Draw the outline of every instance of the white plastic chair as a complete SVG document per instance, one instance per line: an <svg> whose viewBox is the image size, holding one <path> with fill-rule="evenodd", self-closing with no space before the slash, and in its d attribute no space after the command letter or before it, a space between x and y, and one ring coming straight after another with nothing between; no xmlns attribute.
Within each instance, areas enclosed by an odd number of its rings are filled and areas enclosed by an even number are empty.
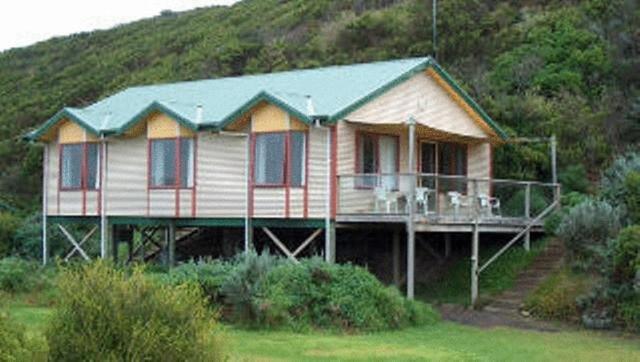
<svg viewBox="0 0 640 362"><path fill-rule="evenodd" d="M483 194L478 195L478 200L480 208L482 214L486 215L490 217L496 215L501 216L500 204L500 200L498 198Z"/></svg>
<svg viewBox="0 0 640 362"><path fill-rule="evenodd" d="M395 213L399 212L398 211L398 197L394 197L385 187L374 187L375 201L375 212L381 212L380 205L384 204L386 209L386 213L391 213L391 209L393 205Z"/></svg>
<svg viewBox="0 0 640 362"><path fill-rule="evenodd" d="M418 206L422 206L425 217L430 212L429 209L429 197L432 192L433 191L429 188L423 187L419 187L415 189L415 195L416 203Z"/></svg>
<svg viewBox="0 0 640 362"><path fill-rule="evenodd" d="M450 202L454 209L454 216L458 217L460 208L469 206L465 199L465 196L460 193L461 192L453 191L447 192Z"/></svg>

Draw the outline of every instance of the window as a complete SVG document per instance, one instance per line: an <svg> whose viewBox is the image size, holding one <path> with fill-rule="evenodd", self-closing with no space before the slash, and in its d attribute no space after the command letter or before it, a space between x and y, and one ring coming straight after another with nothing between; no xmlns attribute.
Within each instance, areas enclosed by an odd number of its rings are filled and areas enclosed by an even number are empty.
<svg viewBox="0 0 640 362"><path fill-rule="evenodd" d="M95 190L99 188L99 173L100 171L99 144L95 143L81 143L77 144L61 144L61 159L60 170L61 174L60 185L62 190Z"/></svg>
<svg viewBox="0 0 640 362"><path fill-rule="evenodd" d="M193 139L187 138L178 138L174 139L154 139L150 141L150 186L153 188L191 188L194 184L194 143Z"/></svg>
<svg viewBox="0 0 640 362"><path fill-rule="evenodd" d="M441 175L467 176L467 149L466 145L453 143L443 143L438 146L439 152L438 170ZM442 187L444 191L457 191L462 193L466 193L466 180L462 179L444 179L442 183Z"/></svg>
<svg viewBox="0 0 640 362"><path fill-rule="evenodd" d="M304 185L305 173L305 160L306 146L305 134L302 132L279 132L276 133L255 134L254 172L254 183L259 186L283 186L287 185L299 187Z"/></svg>
<svg viewBox="0 0 640 362"><path fill-rule="evenodd" d="M358 155L357 160L357 173L364 175L357 178L356 185L359 187L373 187L379 185L389 189L397 189L398 155L398 138L394 136L379 135L366 133L360 133L358 138L357 151ZM383 174L381 176L373 174Z"/></svg>

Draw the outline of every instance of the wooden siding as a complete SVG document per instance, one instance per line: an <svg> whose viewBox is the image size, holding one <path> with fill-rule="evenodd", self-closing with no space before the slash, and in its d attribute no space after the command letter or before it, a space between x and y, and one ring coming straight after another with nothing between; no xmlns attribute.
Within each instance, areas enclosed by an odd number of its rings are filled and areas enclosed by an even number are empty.
<svg viewBox="0 0 640 362"><path fill-rule="evenodd" d="M410 117L414 117L419 124L446 133L457 136L484 139L489 137L486 131L451 96L434 78L426 73L420 73L388 91L384 94L346 116L345 119L356 122L372 124L404 124Z"/></svg>
<svg viewBox="0 0 640 362"><path fill-rule="evenodd" d="M326 174L327 167L326 156L326 151L327 129L310 128L309 133L309 138L308 183L308 216L311 218L324 218L326 215Z"/></svg>
<svg viewBox="0 0 640 362"><path fill-rule="evenodd" d="M147 139L143 136L134 138L120 139L111 139L108 144L107 159L107 177L106 207L108 215L127 216L147 216Z"/></svg>
<svg viewBox="0 0 640 362"><path fill-rule="evenodd" d="M49 156L48 168L49 174L47 180L48 185L47 196L47 214L58 214L58 202L57 204L59 188L58 190L59 180L59 154L57 142L50 142L45 145L48 149L48 158Z"/></svg>
<svg viewBox="0 0 640 362"><path fill-rule="evenodd" d="M200 133L198 139L197 176L197 189L196 217L244 217L246 213L246 160L247 138L239 136L234 136Z"/></svg>

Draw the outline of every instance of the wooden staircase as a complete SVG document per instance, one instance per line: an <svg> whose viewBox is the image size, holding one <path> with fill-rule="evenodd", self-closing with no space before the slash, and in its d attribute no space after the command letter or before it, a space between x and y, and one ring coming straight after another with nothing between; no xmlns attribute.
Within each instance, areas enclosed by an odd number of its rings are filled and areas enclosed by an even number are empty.
<svg viewBox="0 0 640 362"><path fill-rule="evenodd" d="M484 307L484 311L513 314L519 314L524 306L524 302L528 295L535 291L544 280L556 270L562 266L564 255L564 247L561 241L557 239L552 239L541 253L536 258L531 265L519 274L514 283L514 287L499 294L491 298L490 302Z"/></svg>

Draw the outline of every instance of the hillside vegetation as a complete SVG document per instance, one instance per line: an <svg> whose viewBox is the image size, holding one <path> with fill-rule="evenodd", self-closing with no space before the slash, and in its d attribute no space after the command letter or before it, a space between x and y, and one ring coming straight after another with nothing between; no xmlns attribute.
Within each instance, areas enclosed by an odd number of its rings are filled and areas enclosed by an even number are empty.
<svg viewBox="0 0 640 362"><path fill-rule="evenodd" d="M41 149L20 140L22 134L50 117L63 106L83 106L131 85L168 82L397 58L431 54L431 0L245 0L231 7L211 7L181 13L163 12L160 16L106 30L52 39L32 46L0 53L0 193L4 202L28 209L37 207L41 169ZM519 136L547 136L555 132L560 139L560 163L562 167L573 165L563 176L570 181L587 175L594 179L613 154L636 142L640 134L640 6L636 0L537 1L533 0L442 0L438 14L439 45L437 58L502 126ZM546 145L504 146L496 155L496 176L549 179L549 169ZM577 183L571 187L584 188L589 185Z"/></svg>

